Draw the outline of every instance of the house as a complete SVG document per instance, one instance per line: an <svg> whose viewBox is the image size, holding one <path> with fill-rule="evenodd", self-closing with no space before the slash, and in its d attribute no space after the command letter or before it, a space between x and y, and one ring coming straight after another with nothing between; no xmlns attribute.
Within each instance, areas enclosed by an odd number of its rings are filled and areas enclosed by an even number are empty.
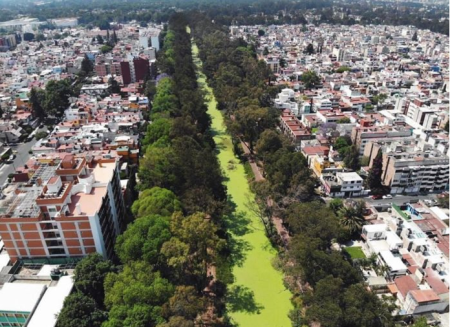
<svg viewBox="0 0 450 327"><path fill-rule="evenodd" d="M448 307L448 302L441 301L438 295L432 290L412 290L407 294L403 307L402 305L403 311L407 314L422 314L428 312L444 312Z"/></svg>

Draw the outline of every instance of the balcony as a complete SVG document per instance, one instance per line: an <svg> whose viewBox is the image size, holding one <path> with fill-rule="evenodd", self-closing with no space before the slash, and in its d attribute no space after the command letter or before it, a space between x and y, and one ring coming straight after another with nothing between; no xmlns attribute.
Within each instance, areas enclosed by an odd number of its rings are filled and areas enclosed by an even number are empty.
<svg viewBox="0 0 450 327"><path fill-rule="evenodd" d="M46 240L46 244L48 248L63 248L63 244L62 241L58 240Z"/></svg>
<svg viewBox="0 0 450 327"><path fill-rule="evenodd" d="M43 233L43 235L44 239L48 240L49 239L61 240L61 237L58 230L54 230L56 231L47 231Z"/></svg>

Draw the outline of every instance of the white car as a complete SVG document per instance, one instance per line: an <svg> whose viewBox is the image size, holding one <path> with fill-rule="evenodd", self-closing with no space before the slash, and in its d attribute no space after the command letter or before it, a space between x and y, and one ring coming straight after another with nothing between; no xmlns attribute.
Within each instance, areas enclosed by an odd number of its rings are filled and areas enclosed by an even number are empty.
<svg viewBox="0 0 450 327"><path fill-rule="evenodd" d="M383 199L392 199L392 195L388 194L389 195L385 195L384 194Z"/></svg>

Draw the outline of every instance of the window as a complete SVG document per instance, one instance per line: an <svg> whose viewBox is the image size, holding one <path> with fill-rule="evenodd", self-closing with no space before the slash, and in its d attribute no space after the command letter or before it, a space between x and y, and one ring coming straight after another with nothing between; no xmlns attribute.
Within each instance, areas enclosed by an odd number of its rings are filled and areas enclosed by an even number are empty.
<svg viewBox="0 0 450 327"><path fill-rule="evenodd" d="M54 207L47 207L49 213L53 213L57 212L56 208Z"/></svg>

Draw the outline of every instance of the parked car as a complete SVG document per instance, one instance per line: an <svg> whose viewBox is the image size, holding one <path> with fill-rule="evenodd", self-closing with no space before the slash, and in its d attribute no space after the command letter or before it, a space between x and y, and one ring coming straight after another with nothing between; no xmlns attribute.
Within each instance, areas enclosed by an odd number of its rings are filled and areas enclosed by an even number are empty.
<svg viewBox="0 0 450 327"><path fill-rule="evenodd" d="M383 196L381 195L373 195L370 197L374 200L378 200L383 198Z"/></svg>
<svg viewBox="0 0 450 327"><path fill-rule="evenodd" d="M15 159L16 155L15 154L11 154L8 159L8 161L13 161Z"/></svg>
<svg viewBox="0 0 450 327"><path fill-rule="evenodd" d="M392 199L392 195L388 194L389 195L385 195L381 198L386 199Z"/></svg>

